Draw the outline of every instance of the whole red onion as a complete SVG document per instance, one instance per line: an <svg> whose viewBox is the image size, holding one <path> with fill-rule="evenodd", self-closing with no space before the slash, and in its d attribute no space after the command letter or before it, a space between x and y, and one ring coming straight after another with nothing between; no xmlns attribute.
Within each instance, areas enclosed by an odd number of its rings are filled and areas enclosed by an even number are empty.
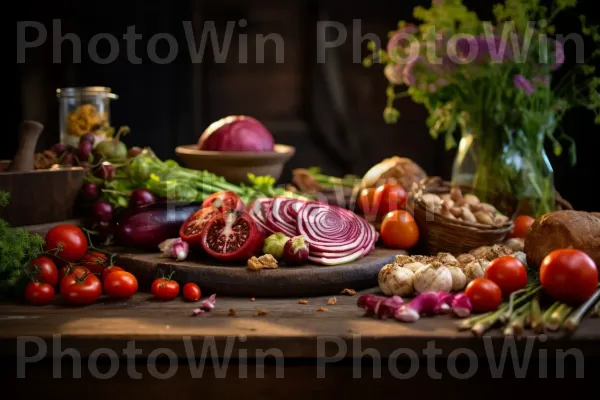
<svg viewBox="0 0 600 400"><path fill-rule="evenodd" d="M201 150L214 151L249 152L268 152L274 150L274 140L272 135L263 124L251 117L247 116L229 116L213 123L204 131L199 140L197 148Z"/></svg>

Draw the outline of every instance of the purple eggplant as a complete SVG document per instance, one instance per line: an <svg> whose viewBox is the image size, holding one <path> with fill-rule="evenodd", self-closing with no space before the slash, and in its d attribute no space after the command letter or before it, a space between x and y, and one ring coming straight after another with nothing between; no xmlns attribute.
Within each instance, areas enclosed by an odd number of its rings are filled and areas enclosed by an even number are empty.
<svg viewBox="0 0 600 400"><path fill-rule="evenodd" d="M201 207L201 203L194 202L190 203L164 202L156 203L125 211L120 217L117 226L116 237L117 243L123 246L144 250L158 251L158 245L169 238L174 238L179 236L179 230L181 226L189 216Z"/></svg>

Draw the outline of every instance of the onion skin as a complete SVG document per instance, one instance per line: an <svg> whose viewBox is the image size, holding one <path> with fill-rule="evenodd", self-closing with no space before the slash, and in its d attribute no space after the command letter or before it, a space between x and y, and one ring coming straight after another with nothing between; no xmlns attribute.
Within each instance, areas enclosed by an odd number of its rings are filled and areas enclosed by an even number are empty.
<svg viewBox="0 0 600 400"><path fill-rule="evenodd" d="M252 117L240 115L242 116L230 116L219 120L211 124L202 134L199 139L197 146L198 150L213 151L242 152L270 152L274 150L274 140L272 135L262 123Z"/></svg>
<svg viewBox="0 0 600 400"><path fill-rule="evenodd" d="M130 247L142 250L150 250L155 251L159 244L170 238L178 237L180 228L187 218L200 207L200 203L196 202L190 203L183 203L161 202L133 209L129 209L122 215L117 224L116 237L117 242L123 246Z"/></svg>

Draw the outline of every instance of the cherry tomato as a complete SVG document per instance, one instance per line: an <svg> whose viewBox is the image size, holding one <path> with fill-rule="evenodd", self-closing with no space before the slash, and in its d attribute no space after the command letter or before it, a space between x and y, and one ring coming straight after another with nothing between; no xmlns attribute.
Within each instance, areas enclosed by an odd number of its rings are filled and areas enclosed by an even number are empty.
<svg viewBox="0 0 600 400"><path fill-rule="evenodd" d="M124 269L120 267L116 266L109 266L105 268L104 269L101 274L103 282L104 281L105 281L109 275L113 273L114 272L120 271L124 271Z"/></svg>
<svg viewBox="0 0 600 400"><path fill-rule="evenodd" d="M74 273L77 272L80 274L84 273L88 273L90 272L87 268L80 266L70 266L68 265L61 268L59 274L59 280L62 281L65 277L66 276Z"/></svg>
<svg viewBox="0 0 600 400"><path fill-rule="evenodd" d="M397 210L388 213L382 223L380 230L381 237L384 243L388 247L398 249L409 249L413 247L417 244L419 237L419 232L417 224L411 214L403 210Z"/></svg>
<svg viewBox="0 0 600 400"><path fill-rule="evenodd" d="M191 301L197 301L200 299L201 295L201 291L198 285L194 284L196 283L188 282L190 283L185 284L183 288L183 295L186 300Z"/></svg>
<svg viewBox="0 0 600 400"><path fill-rule="evenodd" d="M485 273L485 278L490 280L497 284L505 297L518 290L525 288L528 281L526 268L519 260L512 256L504 256L494 259L488 266Z"/></svg>
<svg viewBox="0 0 600 400"><path fill-rule="evenodd" d="M42 256L33 260L31 265L30 270L36 280L54 286L58 283L58 270L55 264L49 257Z"/></svg>
<svg viewBox="0 0 600 400"><path fill-rule="evenodd" d="M79 260L79 264L85 267L95 274L101 274L105 268L109 263L108 257L104 254L96 251L92 251L87 253Z"/></svg>
<svg viewBox="0 0 600 400"><path fill-rule="evenodd" d="M138 286L138 282L134 275L125 271L114 271L108 275L104 281L104 292L109 296L115 298L128 298L132 296L137 292Z"/></svg>
<svg viewBox="0 0 600 400"><path fill-rule="evenodd" d="M100 296L102 292L102 284L97 276L89 272L82 272L81 270L77 270L72 273L67 275L61 282L60 287L60 292L67 302L74 305L87 305L96 301Z"/></svg>
<svg viewBox="0 0 600 400"><path fill-rule="evenodd" d="M471 302L473 311L478 312L487 312L496 310L502 301L502 292L499 286L491 280L483 278L476 278L467 285L465 293Z"/></svg>
<svg viewBox="0 0 600 400"><path fill-rule="evenodd" d="M166 278L158 278L152 283L151 290L152 294L158 299L165 300L170 300L174 298L178 295L179 291L179 285L176 281Z"/></svg>
<svg viewBox="0 0 600 400"><path fill-rule="evenodd" d="M405 207L407 203L408 197L407 193L402 186L394 184L383 184L376 189L374 193L373 206L373 211L377 213L378 216L382 217L392 211L399 210Z"/></svg>
<svg viewBox="0 0 600 400"><path fill-rule="evenodd" d="M363 215L367 216L371 216L376 213L373 206L374 200L375 188L364 188L360 193L357 204L358 208L362 213Z"/></svg>
<svg viewBox="0 0 600 400"><path fill-rule="evenodd" d="M53 300L55 293L54 287L47 283L34 282L30 282L25 289L25 298L29 304L36 305L45 305L49 303Z"/></svg>
<svg viewBox="0 0 600 400"><path fill-rule="evenodd" d="M45 251L55 251L58 249L62 249L56 254L61 258L70 262L75 262L85 255L88 246L86 237L81 229L74 225L62 224L54 227L48 231L45 237Z"/></svg>
<svg viewBox="0 0 600 400"><path fill-rule="evenodd" d="M232 191L220 191L209 196L204 200L202 204L202 208L211 207L217 208L220 212L231 211L245 211L245 205L238 195Z"/></svg>
<svg viewBox="0 0 600 400"><path fill-rule="evenodd" d="M523 215L515 218L513 231L512 229L508 237L511 238L525 238L535 220L535 219L529 216Z"/></svg>
<svg viewBox="0 0 600 400"><path fill-rule="evenodd" d="M540 279L542 286L547 293L556 299L565 302L580 303L584 302L590 298L596 290L598 283L598 272L596 264L590 256L583 251L572 249L560 249L552 252L545 257L541 264L540 271Z"/></svg>

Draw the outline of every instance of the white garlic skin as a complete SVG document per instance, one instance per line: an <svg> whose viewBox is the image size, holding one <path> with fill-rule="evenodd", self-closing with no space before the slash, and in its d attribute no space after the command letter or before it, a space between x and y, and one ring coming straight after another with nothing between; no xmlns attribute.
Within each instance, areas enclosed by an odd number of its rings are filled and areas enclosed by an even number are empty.
<svg viewBox="0 0 600 400"><path fill-rule="evenodd" d="M436 268L431 265L427 265L419 269L414 275L414 290L420 293L433 292L450 292L452 288L452 276L448 268L444 266Z"/></svg>
<svg viewBox="0 0 600 400"><path fill-rule="evenodd" d="M465 274L459 267L449 266L448 265L448 269L452 277L452 291L455 292L462 291L465 287L467 283L467 279Z"/></svg>
<svg viewBox="0 0 600 400"><path fill-rule="evenodd" d="M384 294L388 296L396 295L399 296L407 296L414 293L413 283L414 281L414 273L409 269L397 266L393 264L388 264L382 268L378 276L378 281L379 287Z"/></svg>

